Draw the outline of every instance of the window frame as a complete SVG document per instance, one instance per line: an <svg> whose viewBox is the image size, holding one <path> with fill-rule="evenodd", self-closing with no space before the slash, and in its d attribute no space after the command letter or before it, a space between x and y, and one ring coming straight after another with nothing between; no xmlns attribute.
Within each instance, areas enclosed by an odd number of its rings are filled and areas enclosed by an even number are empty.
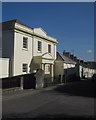
<svg viewBox="0 0 96 120"><path fill-rule="evenodd" d="M27 74L28 70L28 64L27 63L23 63L22 66L22 72L25 73L26 72Z"/></svg>
<svg viewBox="0 0 96 120"><path fill-rule="evenodd" d="M50 74L50 70L51 68L50 64L46 64L45 67L45 74Z"/></svg>
<svg viewBox="0 0 96 120"><path fill-rule="evenodd" d="M51 46L52 45L48 44L48 53L51 53Z"/></svg>
<svg viewBox="0 0 96 120"><path fill-rule="evenodd" d="M42 52L42 43L43 42L39 41L37 43L37 50L38 52Z"/></svg>
<svg viewBox="0 0 96 120"><path fill-rule="evenodd" d="M23 36L23 49L29 50L28 49L28 37Z"/></svg>

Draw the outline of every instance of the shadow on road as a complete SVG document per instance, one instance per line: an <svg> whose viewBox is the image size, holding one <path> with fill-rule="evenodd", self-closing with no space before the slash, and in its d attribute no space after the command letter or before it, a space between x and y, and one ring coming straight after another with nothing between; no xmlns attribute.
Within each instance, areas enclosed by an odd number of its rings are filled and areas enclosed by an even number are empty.
<svg viewBox="0 0 96 120"><path fill-rule="evenodd" d="M23 117L19 118L20 117L11 118L13 117L9 118L2 118L2 120L57 120L55 119L64 120L71 120L69 119L80 120L82 119L87 120L94 120L95 118L91 116L86 116L88 117L84 116L74 116L70 115L72 116L68 115L61 114L57 115L56 114L54 115L42 115L35 117L29 118L31 117L27 117L21 118Z"/></svg>
<svg viewBox="0 0 96 120"><path fill-rule="evenodd" d="M90 80L82 80L82 81L70 83L65 84L58 87L54 89L56 91L60 93L69 94L67 95L72 95L75 96L73 95L77 96L92 97L96 97L96 93L95 92L96 90L95 85L96 87L96 81Z"/></svg>

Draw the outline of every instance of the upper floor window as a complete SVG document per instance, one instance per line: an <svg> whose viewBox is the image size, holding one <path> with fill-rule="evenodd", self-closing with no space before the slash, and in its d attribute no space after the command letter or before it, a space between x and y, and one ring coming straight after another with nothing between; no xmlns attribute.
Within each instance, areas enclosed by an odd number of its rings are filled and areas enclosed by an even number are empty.
<svg viewBox="0 0 96 120"><path fill-rule="evenodd" d="M41 52L42 50L42 42L40 41L38 41L38 51Z"/></svg>
<svg viewBox="0 0 96 120"><path fill-rule="evenodd" d="M27 37L23 37L23 48L28 49L28 38Z"/></svg>
<svg viewBox="0 0 96 120"><path fill-rule="evenodd" d="M24 63L23 65L22 63L22 72L26 72L27 74L28 68L28 64Z"/></svg>
<svg viewBox="0 0 96 120"><path fill-rule="evenodd" d="M51 45L48 44L48 53L51 53Z"/></svg>

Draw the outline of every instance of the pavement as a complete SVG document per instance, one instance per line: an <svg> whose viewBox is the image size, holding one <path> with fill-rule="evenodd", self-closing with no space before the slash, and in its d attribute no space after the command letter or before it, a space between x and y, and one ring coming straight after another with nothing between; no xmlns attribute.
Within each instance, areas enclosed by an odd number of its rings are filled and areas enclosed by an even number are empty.
<svg viewBox="0 0 96 120"><path fill-rule="evenodd" d="M57 85L44 88L32 89L22 89L24 90L20 89L16 88L17 89L7 89L3 91L2 92L2 100L8 100L18 97L18 98L30 95L34 95L44 91L55 89L57 86L64 85L62 84L64 83L60 84Z"/></svg>
<svg viewBox="0 0 96 120"><path fill-rule="evenodd" d="M64 84L66 83L59 84L52 86L46 87L46 88L30 89L23 89L23 90L19 88L12 89L8 89L4 90L1 92L0 93L0 98L2 97L2 100L7 100L17 97L21 97L31 95L37 94L44 91L48 90L52 90L54 89L59 92L61 93L64 92L70 94L78 95L79 96L94 97L96 96L95 91L96 82L92 82L91 80L84 80L80 82L72 82L68 83ZM63 86L65 87L62 87ZM2 93L2 96L1 95Z"/></svg>

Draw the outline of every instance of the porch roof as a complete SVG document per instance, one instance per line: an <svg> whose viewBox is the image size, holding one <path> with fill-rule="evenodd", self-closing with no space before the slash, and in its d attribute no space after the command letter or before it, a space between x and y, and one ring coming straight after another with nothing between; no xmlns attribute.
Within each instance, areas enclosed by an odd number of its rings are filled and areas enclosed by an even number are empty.
<svg viewBox="0 0 96 120"><path fill-rule="evenodd" d="M39 63L43 63L48 64L46 63L50 64L54 64L54 58L48 53L44 53L43 55L39 56L34 56L34 58L35 62Z"/></svg>

